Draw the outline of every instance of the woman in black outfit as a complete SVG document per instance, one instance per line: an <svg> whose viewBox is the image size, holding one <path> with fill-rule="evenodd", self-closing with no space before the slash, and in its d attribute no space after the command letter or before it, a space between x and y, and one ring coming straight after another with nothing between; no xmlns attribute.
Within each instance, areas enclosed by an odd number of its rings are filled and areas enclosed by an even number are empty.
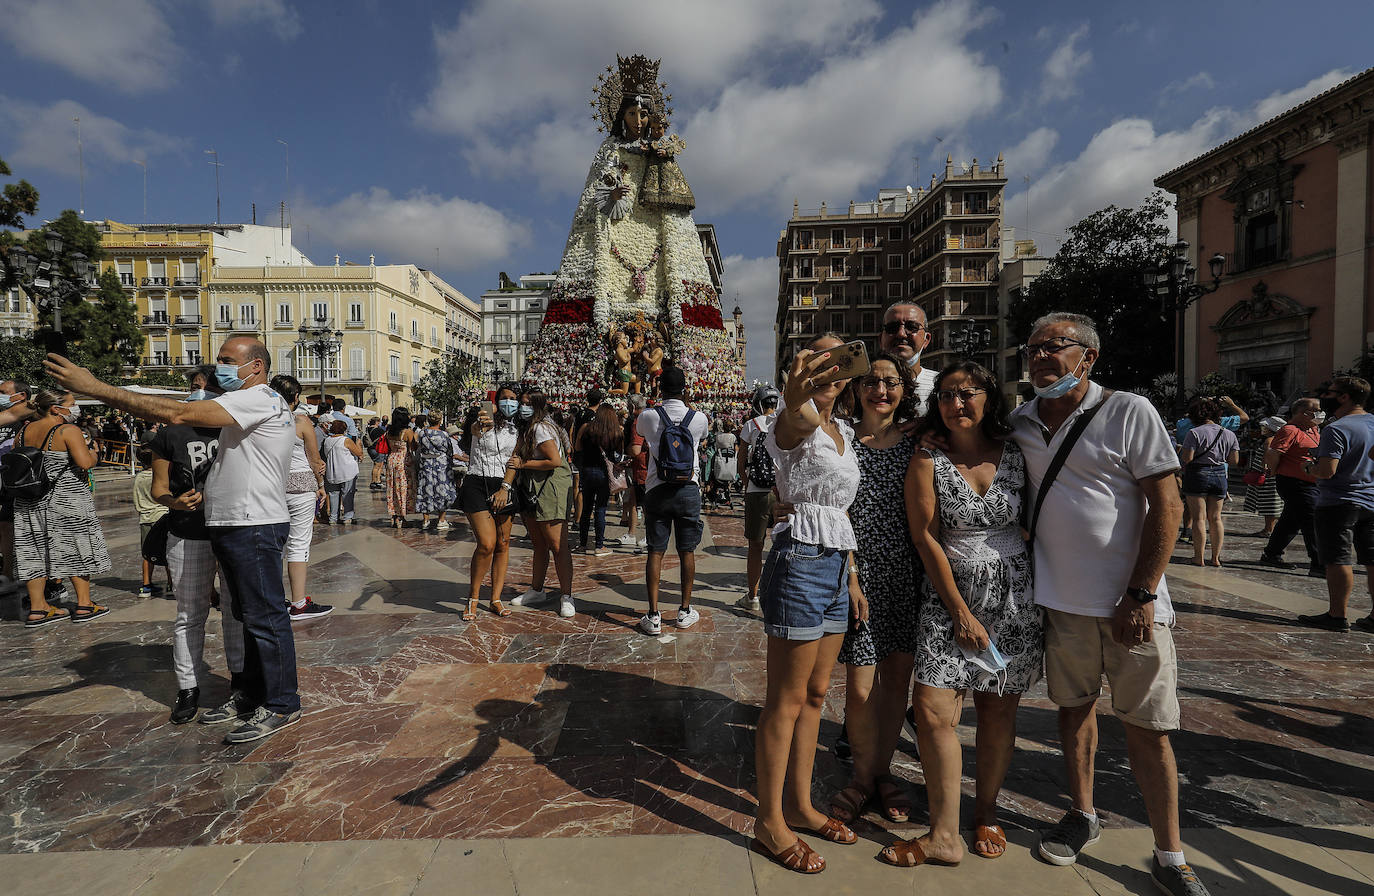
<svg viewBox="0 0 1374 896"><path fill-rule="evenodd" d="M582 498L579 525L580 551L586 553L589 523L595 513L595 557L609 556L611 551L604 546L606 511L610 496L607 463L617 464L623 461L624 435L617 413L611 405L604 403L598 406L592 419L580 427L575 440Z"/></svg>

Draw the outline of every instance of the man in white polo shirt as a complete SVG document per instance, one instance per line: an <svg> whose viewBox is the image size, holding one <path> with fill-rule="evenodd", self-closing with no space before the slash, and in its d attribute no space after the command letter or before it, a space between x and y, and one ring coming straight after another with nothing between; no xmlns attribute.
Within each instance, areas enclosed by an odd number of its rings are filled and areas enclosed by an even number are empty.
<svg viewBox="0 0 1374 896"><path fill-rule="evenodd" d="M880 350L890 353L906 362L910 369L916 386L917 412L923 415L927 409L927 401L936 381L937 371L921 366L921 354L931 339L925 312L920 306L905 302L895 302L884 311L884 320L879 338Z"/></svg>
<svg viewBox="0 0 1374 896"><path fill-rule="evenodd" d="M186 402L135 393L99 382L89 371L60 356L48 354L44 368L63 387L153 422L220 428L219 450L203 490L205 515L212 547L231 593L233 615L245 628L244 694L236 696L241 724L226 735L226 743L245 743L268 736L300 719L294 641L281 577L282 555L290 520L285 494L295 425L284 399L267 386L271 358L263 344L252 337L235 337L225 341L216 359L216 380L225 393L210 400Z"/></svg>
<svg viewBox="0 0 1374 896"><path fill-rule="evenodd" d="M1037 319L1025 351L1036 398L1012 413L1013 435L1027 462L1027 504L1032 508L1050 465L1078 417L1104 402L1073 447L1057 477L1048 486L1035 529L1034 588L1036 603L1046 608L1045 664L1049 696L1057 704L1072 807L1059 823L1041 834L1038 854L1053 865L1073 865L1082 849L1099 838L1100 827L1093 801L1093 762L1098 740L1095 709L1104 673L1110 685L1113 712L1124 722L1130 762L1145 804L1156 843L1150 874L1164 891L1179 896L1206 896L1207 890L1185 862L1179 829L1177 769L1168 733L1179 727L1176 657L1170 629L1175 619L1163 575L1176 540L1181 509L1173 474L1179 465L1160 417L1145 397L1123 392L1108 395L1088 377L1100 353L1100 340L1091 318L1060 312Z"/></svg>

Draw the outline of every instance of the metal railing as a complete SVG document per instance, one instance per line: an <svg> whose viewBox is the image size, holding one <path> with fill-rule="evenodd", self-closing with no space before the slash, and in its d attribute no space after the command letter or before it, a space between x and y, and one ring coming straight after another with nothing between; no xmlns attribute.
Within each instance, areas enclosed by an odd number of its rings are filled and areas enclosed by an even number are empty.
<svg viewBox="0 0 1374 896"><path fill-rule="evenodd" d="M155 312L152 314L144 315L142 319L142 326L146 327L163 328L168 328L171 322L165 312Z"/></svg>
<svg viewBox="0 0 1374 896"><path fill-rule="evenodd" d="M406 374L396 371L390 371L388 375L389 382L393 384L406 385L407 383L407 378Z"/></svg>
<svg viewBox="0 0 1374 896"><path fill-rule="evenodd" d="M173 325L179 328L184 327L194 327L199 328L202 324L202 316L197 314L195 315L179 315L174 318Z"/></svg>
<svg viewBox="0 0 1374 896"><path fill-rule="evenodd" d="M169 284L168 278L164 276L162 277L143 277L140 285L144 287L167 287Z"/></svg>

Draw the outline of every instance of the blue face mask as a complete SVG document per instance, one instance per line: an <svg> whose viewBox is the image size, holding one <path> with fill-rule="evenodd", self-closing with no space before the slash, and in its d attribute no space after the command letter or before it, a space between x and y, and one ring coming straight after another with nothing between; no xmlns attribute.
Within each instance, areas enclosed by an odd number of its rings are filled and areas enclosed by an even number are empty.
<svg viewBox="0 0 1374 896"><path fill-rule="evenodd" d="M186 397L185 401L188 402L204 400L208 400L210 397L210 393L206 390L202 389L198 389L193 391Z"/></svg>
<svg viewBox="0 0 1374 896"><path fill-rule="evenodd" d="M8 409L14 402L13 397L7 394L0 393L0 410Z"/></svg>
<svg viewBox="0 0 1374 896"><path fill-rule="evenodd" d="M519 417L524 420L532 418L534 411L533 407L528 405L519 405L518 409Z"/></svg>
<svg viewBox="0 0 1374 896"><path fill-rule="evenodd" d="M1062 376L1049 386L1041 387L1033 387L1035 393L1039 398L1052 399L1062 397L1079 385L1083 378L1076 374L1078 367L1083 365L1083 360L1071 372Z"/></svg>
<svg viewBox="0 0 1374 896"><path fill-rule="evenodd" d="M519 408L518 401L514 399L501 399L496 404L499 413L504 417L508 419L513 418L517 413Z"/></svg>
<svg viewBox="0 0 1374 896"><path fill-rule="evenodd" d="M238 376L238 371L252 363L252 361L242 365L216 364L216 379L219 385L227 392L238 391L244 384L244 380Z"/></svg>

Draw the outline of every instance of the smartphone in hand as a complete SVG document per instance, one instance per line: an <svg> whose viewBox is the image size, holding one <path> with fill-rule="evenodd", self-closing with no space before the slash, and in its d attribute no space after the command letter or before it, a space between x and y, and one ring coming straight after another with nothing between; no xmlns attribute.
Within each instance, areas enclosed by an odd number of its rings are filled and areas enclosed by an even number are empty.
<svg viewBox="0 0 1374 896"><path fill-rule="evenodd" d="M853 378L868 373L871 367L865 343L861 340L856 340L829 350L832 366L838 366L837 370L826 369L812 377L812 385L823 385L840 380Z"/></svg>

